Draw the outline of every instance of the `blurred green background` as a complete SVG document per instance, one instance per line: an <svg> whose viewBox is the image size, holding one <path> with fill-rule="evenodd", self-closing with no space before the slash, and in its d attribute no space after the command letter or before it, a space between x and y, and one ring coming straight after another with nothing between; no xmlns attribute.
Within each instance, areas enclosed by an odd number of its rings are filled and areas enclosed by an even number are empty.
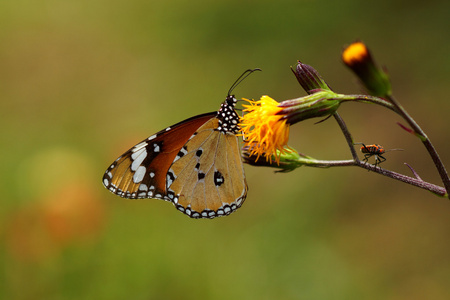
<svg viewBox="0 0 450 300"><path fill-rule="evenodd" d="M300 60L315 67L337 93L358 93L362 90L351 73L340 63L341 48L358 38L367 43L378 62L388 67L396 96L429 135L448 167L450 163L448 83L450 79L450 1L244 1L181 1L107 0L50 1L4 0L0 2L0 127L1 132L0 299L396 299L450 299L450 202L419 189L357 168L314 169L305 167L286 174L276 174L270 169L245 166L249 187L248 197L243 207L229 217L210 220L193 220L176 211L171 204L157 200L129 201L113 195L102 187L101 176L110 163L131 146L161 129L196 114L217 110L234 80L247 68L263 68L235 89L236 97L257 98L265 93L280 101L305 95L289 68ZM401 120L390 111L369 105L344 103L339 110L357 141L380 144L388 148L402 148L406 151L389 153L383 167L410 175L403 163L408 161L425 180L440 184L436 170L420 142L394 124ZM350 159L350 153L334 119L315 125L313 119L298 124L291 129L291 146L317 159Z"/></svg>

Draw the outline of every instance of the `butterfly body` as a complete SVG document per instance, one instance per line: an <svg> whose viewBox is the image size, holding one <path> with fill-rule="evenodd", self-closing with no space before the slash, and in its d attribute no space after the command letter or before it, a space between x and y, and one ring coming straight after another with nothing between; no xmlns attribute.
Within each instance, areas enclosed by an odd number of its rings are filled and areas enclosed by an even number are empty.
<svg viewBox="0 0 450 300"><path fill-rule="evenodd" d="M239 117L234 109L236 100L234 96L228 95L218 112L207 113L190 118L165 129L137 144L117 159L106 171L103 177L103 184L110 191L122 197L131 199L154 198L172 202L178 210L193 218L212 218L230 214L242 205L246 197L247 191L247 186L240 154L239 142L236 135L239 131Z"/></svg>

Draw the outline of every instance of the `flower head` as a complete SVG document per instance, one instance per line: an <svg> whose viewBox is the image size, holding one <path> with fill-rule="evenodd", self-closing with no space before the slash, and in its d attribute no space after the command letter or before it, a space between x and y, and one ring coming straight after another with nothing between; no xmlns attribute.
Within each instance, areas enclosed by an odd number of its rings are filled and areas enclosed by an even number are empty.
<svg viewBox="0 0 450 300"><path fill-rule="evenodd" d="M289 137L289 130L291 125L304 120L317 117L327 117L334 113L339 107L341 100L335 98L338 95L329 90L318 90L317 92L297 99L287 100L279 103L268 96L263 96L257 101L245 99L250 105L243 105L245 114L241 117L240 126L244 137L244 141L250 156L256 155L256 162L260 156L264 156L268 162L272 163L272 157L275 157L275 161L279 164L281 155L286 153L286 149L291 149L287 145Z"/></svg>
<svg viewBox="0 0 450 300"><path fill-rule="evenodd" d="M364 43L358 41L353 43L344 49L342 56L343 61L360 79L370 93L375 96L385 97L391 94L391 86L388 74L382 69L377 66L368 49Z"/></svg>
<svg viewBox="0 0 450 300"><path fill-rule="evenodd" d="M256 101L244 99L250 105L242 105L245 107L244 112L246 112L241 119L240 125L246 146L250 148L250 156L256 155L258 160L261 155L265 156L268 161L272 162L272 155L276 157L276 162L279 163L280 153L284 153L284 148L287 144L289 136L289 125L286 119L282 119L283 115L277 115L283 108L278 107L278 102L268 96L262 96L260 100Z"/></svg>

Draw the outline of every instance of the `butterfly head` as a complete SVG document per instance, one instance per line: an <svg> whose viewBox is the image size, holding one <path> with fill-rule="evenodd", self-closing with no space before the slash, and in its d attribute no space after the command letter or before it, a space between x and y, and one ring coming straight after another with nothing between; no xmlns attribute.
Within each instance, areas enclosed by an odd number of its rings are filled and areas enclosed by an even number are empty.
<svg viewBox="0 0 450 300"><path fill-rule="evenodd" d="M234 89L238 85L248 76L255 71L261 71L261 69L258 68L254 69L249 69L243 72L238 78L232 85L229 90L226 99L222 104L216 116L219 121L219 125L217 128L217 130L223 133L236 134L239 132L240 128L238 125L239 121L239 117L234 108L237 102L235 96L231 94Z"/></svg>

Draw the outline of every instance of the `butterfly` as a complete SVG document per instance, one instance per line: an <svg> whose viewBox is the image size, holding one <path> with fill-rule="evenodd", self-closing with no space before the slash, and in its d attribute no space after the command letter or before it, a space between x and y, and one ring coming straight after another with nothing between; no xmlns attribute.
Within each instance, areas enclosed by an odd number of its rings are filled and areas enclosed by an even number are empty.
<svg viewBox="0 0 450 300"><path fill-rule="evenodd" d="M213 218L228 215L235 211L243 204L248 191L237 135L240 131L239 122L239 117L234 108L237 102L235 96L231 94L232 90L244 79L253 72L261 69L248 69L232 85L225 100L218 111L198 115L187 119L158 132L139 143L130 149L113 162L103 175L103 184L111 192L121 197L133 199L154 198L172 202L177 209L192 218Z"/></svg>

